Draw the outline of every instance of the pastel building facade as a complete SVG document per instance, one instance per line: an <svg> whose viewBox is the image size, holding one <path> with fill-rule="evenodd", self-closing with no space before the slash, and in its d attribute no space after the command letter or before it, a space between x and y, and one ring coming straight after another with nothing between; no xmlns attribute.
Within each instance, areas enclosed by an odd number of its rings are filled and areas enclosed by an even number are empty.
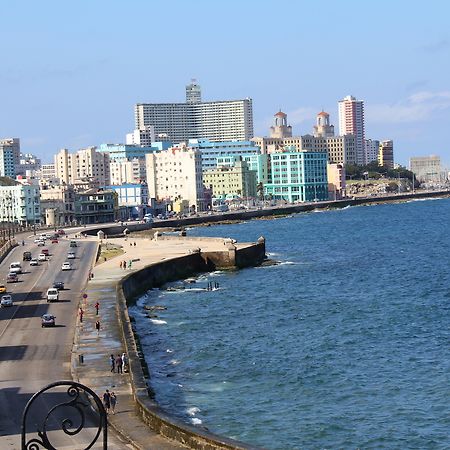
<svg viewBox="0 0 450 450"><path fill-rule="evenodd" d="M264 195L269 196L274 199L289 202L301 202L324 201L328 199L327 158L326 152L315 152L309 151L295 152L289 151L272 154L270 158L271 164L271 182L264 185Z"/></svg>
<svg viewBox="0 0 450 450"><path fill-rule="evenodd" d="M7 222L20 224L25 226L30 225L39 224L41 219L40 200L40 191L39 186L33 185L17 185L15 186L0 186L0 222Z"/></svg>
<svg viewBox="0 0 450 450"><path fill-rule="evenodd" d="M379 148L378 158L378 162L379 166L384 166L390 169L394 169L394 159L393 140L383 140L385 141L380 141Z"/></svg>
<svg viewBox="0 0 450 450"><path fill-rule="evenodd" d="M158 201L170 201L187 202L189 209L194 210L201 211L205 209L202 174L202 157L200 152L184 145L166 150L153 152L146 155L146 167L149 198L155 199Z"/></svg>
<svg viewBox="0 0 450 450"><path fill-rule="evenodd" d="M379 140L370 139L366 139L365 142L365 164L368 164L375 161L378 161L378 157L380 142Z"/></svg>
<svg viewBox="0 0 450 450"><path fill-rule="evenodd" d="M349 95L342 100L338 102L339 124L339 135L353 135L355 138L356 162L357 165L365 165L365 131L364 108L364 102L355 98L355 97Z"/></svg>
<svg viewBox="0 0 450 450"><path fill-rule="evenodd" d="M110 170L109 166L110 160L108 153L97 151L96 147L87 147L89 148L79 150L75 153L71 153L66 149L61 149L59 153L55 155L54 159L56 175L62 183L71 184L76 184L85 180L89 180L101 186L110 185Z"/></svg>
<svg viewBox="0 0 450 450"><path fill-rule="evenodd" d="M207 139L192 139L188 141L189 147L200 152L202 157L202 170L206 171L216 168L218 163L218 159L225 156L234 156L238 157L250 155L255 155L260 153L259 148L251 141L239 141L241 140L228 141L214 142Z"/></svg>
<svg viewBox="0 0 450 450"><path fill-rule="evenodd" d="M256 176L256 172L250 170L247 163L238 157L225 157L222 164L220 162L217 168L209 170L203 172L203 184L208 188L212 189L212 193L213 197L232 195L243 198L256 197L256 187L257 183Z"/></svg>
<svg viewBox="0 0 450 450"><path fill-rule="evenodd" d="M342 164L327 163L327 176L328 182L329 200L337 200L341 199L345 197L346 187L346 180L345 169Z"/></svg>
<svg viewBox="0 0 450 450"><path fill-rule="evenodd" d="M148 186L144 183L138 183L134 184L130 183L131 184L124 184L120 186L110 186L106 189L114 191L117 195L118 204L119 208L124 208L126 211L124 218L137 218L142 219L149 209L149 199Z"/></svg>

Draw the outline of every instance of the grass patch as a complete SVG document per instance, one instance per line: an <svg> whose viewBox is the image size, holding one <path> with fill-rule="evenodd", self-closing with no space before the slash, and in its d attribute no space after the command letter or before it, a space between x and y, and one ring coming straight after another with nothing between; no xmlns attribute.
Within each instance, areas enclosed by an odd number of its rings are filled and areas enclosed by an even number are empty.
<svg viewBox="0 0 450 450"><path fill-rule="evenodd" d="M98 259L97 264L101 263L120 255L124 253L122 246L117 245L109 243L105 243L100 245L100 254Z"/></svg>

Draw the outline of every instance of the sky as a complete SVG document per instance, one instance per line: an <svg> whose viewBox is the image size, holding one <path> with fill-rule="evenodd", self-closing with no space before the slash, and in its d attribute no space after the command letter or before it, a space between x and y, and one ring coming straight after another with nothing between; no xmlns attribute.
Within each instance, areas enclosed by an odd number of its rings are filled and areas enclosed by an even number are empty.
<svg viewBox="0 0 450 450"><path fill-rule="evenodd" d="M60 148L77 149L106 142L120 144L134 127L134 104L145 102L184 102L186 85L195 77L202 88L202 98L206 101L252 97L255 135L267 135L274 114L281 109L287 113L295 135L311 133L318 112L325 109L338 132L337 103L348 94L364 101L366 138L394 139L395 162L408 166L409 157L436 154L450 167L450 140L446 136L450 121L450 3L445 0L366 0L277 1L259 0L64 0L0 0L0 137L20 137L22 151L35 154L49 163Z"/></svg>

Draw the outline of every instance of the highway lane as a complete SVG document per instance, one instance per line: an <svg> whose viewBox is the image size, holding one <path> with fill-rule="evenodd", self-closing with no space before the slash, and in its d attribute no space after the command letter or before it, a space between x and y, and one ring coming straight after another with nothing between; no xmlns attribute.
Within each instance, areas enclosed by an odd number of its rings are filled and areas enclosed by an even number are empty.
<svg viewBox="0 0 450 450"><path fill-rule="evenodd" d="M35 258L43 248L36 245L31 238L26 239L26 245L16 247L0 265L0 283L4 283L13 298L14 306L0 309L0 449L19 449L21 418L24 407L31 395L49 383L59 380L70 380L70 360L79 301L89 273L96 249L95 242L79 240L78 248L69 248L69 239L60 239L58 244L46 243L50 253L49 260L32 267L27 260L22 262L23 251L30 251ZM88 430L83 436L69 437L60 432L52 435L57 448L80 449L92 430ZM46 292L55 280L65 282L65 289L60 292L60 302L47 303ZM5 283L9 267L12 261L20 261L25 273L19 275L18 283ZM41 315L47 312L56 316L56 328L41 328ZM34 411L33 420L45 409L54 405L56 396L47 395L39 405L40 411ZM67 254L71 249L76 253L76 260L70 260L74 269L69 271L61 271L61 264L67 260ZM126 448L121 442L111 435L109 448ZM51 427L57 427L54 422Z"/></svg>

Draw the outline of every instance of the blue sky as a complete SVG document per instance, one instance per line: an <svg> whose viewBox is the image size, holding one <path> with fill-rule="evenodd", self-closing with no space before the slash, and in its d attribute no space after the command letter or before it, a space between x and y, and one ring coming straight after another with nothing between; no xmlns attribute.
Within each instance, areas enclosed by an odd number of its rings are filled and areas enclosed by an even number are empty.
<svg viewBox="0 0 450 450"><path fill-rule="evenodd" d="M450 140L445 136L450 124L450 1L371 0L366 2L345 0L300 1L231 0L223 1L142 0L0 1L0 137L21 137L23 151L35 153L48 162L61 147L75 149L104 142L122 142L134 125L133 105L138 102L161 102L184 101L184 87L192 77L199 79L204 100L253 97L255 134L266 135L274 113L281 109L287 113L295 134L310 133L317 113L323 109L331 113L331 120L338 130L337 101L350 94L365 101L367 138L393 139L396 161L406 165L410 156L437 154L450 164Z"/></svg>

